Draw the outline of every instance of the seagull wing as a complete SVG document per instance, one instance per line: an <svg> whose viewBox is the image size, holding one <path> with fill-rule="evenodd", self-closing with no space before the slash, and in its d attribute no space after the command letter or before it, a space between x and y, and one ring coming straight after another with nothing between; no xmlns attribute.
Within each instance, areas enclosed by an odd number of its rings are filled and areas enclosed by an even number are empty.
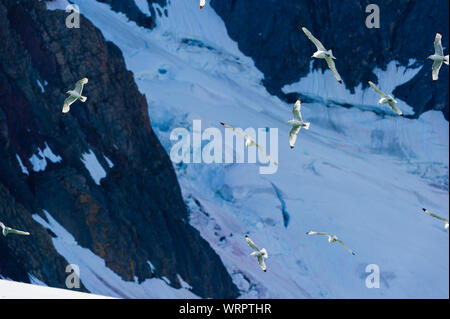
<svg viewBox="0 0 450 319"><path fill-rule="evenodd" d="M246 241L251 248L255 251L259 252L260 251L259 249L249 237L244 238L246 239Z"/></svg>
<svg viewBox="0 0 450 319"><path fill-rule="evenodd" d="M22 235L30 235L30 233L28 232L18 230L10 228L7 228L7 233Z"/></svg>
<svg viewBox="0 0 450 319"><path fill-rule="evenodd" d="M355 253L349 248L340 240L338 238L337 242L339 243L347 250L353 255L355 255Z"/></svg>
<svg viewBox="0 0 450 319"><path fill-rule="evenodd" d="M295 120L298 120L302 122L302 117L300 111L301 107L301 103L298 99L294 105L293 110L292 109L293 115Z"/></svg>
<svg viewBox="0 0 450 319"><path fill-rule="evenodd" d="M263 259L262 255L259 255L257 256L258 262L263 271L266 271L266 265L264 261L264 257Z"/></svg>
<svg viewBox="0 0 450 319"><path fill-rule="evenodd" d="M386 94L376 87L374 83L370 81L368 81L369 85L382 97L385 97L386 95Z"/></svg>
<svg viewBox="0 0 450 319"><path fill-rule="evenodd" d="M331 234L322 232L316 232L310 231L306 234L311 235L321 235L328 236L332 236Z"/></svg>
<svg viewBox="0 0 450 319"><path fill-rule="evenodd" d="M3 229L5 229L6 226L1 222L0 223L0 227Z"/></svg>
<svg viewBox="0 0 450 319"><path fill-rule="evenodd" d="M436 59L433 63L432 68L432 77L433 81L437 81L438 79L439 72L441 67L443 63L442 61L437 61Z"/></svg>
<svg viewBox="0 0 450 319"><path fill-rule="evenodd" d="M425 209L423 209L424 212L429 215L438 219L447 223L448 223L450 222L446 219L431 212Z"/></svg>
<svg viewBox="0 0 450 319"><path fill-rule="evenodd" d="M342 83L342 80L335 66L335 64L332 58L328 56L327 55L325 59L327 63L329 68L332 72L334 76L339 83Z"/></svg>
<svg viewBox="0 0 450 319"><path fill-rule="evenodd" d="M435 54L438 55L442 56L444 55L443 51L442 42L441 44L442 35L439 33L437 33L435 38L434 43Z"/></svg>
<svg viewBox="0 0 450 319"><path fill-rule="evenodd" d="M401 110L396 107L398 106L396 106L394 101L390 100L389 99L388 104L398 115L402 116L403 114Z"/></svg>
<svg viewBox="0 0 450 319"><path fill-rule="evenodd" d="M251 141L258 149L264 153L266 157L276 165L278 165L267 153L265 149L261 146L252 138L251 137L240 130L234 128L222 122L220 124L224 126L226 128L230 129L234 132L242 136L247 140Z"/></svg>
<svg viewBox="0 0 450 319"><path fill-rule="evenodd" d="M298 134L301 128L301 126L299 125L293 125L290 131L289 136L289 143L291 148L294 148L295 143L297 138L297 134Z"/></svg>
<svg viewBox="0 0 450 319"><path fill-rule="evenodd" d="M70 110L70 105L74 103L77 99L77 98L71 95L65 99L62 111L62 113L68 113Z"/></svg>
<svg viewBox="0 0 450 319"><path fill-rule="evenodd" d="M302 28L302 29L305 34L314 44L318 50L326 51L325 47L322 44L319 40L315 38L307 28L303 27Z"/></svg>
<svg viewBox="0 0 450 319"><path fill-rule="evenodd" d="M254 140L249 136L242 131L234 128L222 122L220 124L226 128L230 129L234 132L242 136L246 139L250 140L254 142Z"/></svg>
<svg viewBox="0 0 450 319"><path fill-rule="evenodd" d="M76 83L75 87L75 91L81 95L83 90L84 85L89 82L87 78L84 78L82 79L77 82Z"/></svg>
<svg viewBox="0 0 450 319"><path fill-rule="evenodd" d="M261 146L259 144L255 143L256 146L260 151L264 153L267 158L277 166L279 164L271 158L267 153L265 149Z"/></svg>

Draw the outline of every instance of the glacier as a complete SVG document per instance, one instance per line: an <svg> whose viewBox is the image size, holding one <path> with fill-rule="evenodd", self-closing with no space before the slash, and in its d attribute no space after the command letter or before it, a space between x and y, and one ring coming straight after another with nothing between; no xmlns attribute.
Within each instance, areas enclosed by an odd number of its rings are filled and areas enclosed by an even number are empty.
<svg viewBox="0 0 450 319"><path fill-rule="evenodd" d="M370 90L359 87L353 94L342 87L332 88L329 72L313 71L305 78L282 89L286 92L303 92L318 97L309 103L303 103L302 115L311 125L310 131L300 131L295 150L290 150L288 142L289 127L283 123L291 117L292 106L269 94L261 83L264 76L229 37L224 23L207 2L206 8L200 11L197 0L171 0L167 6L167 15L158 16L156 29L150 30L139 27L123 14L112 11L108 5L92 0L74 0L82 13L100 29L106 39L116 44L122 51L128 69L132 71L141 93L146 95L152 128L169 154L171 148L170 131L180 127L191 129L193 120L201 120L203 127L220 127L220 121L239 127L279 127L279 169L274 175L259 175L257 164L181 164L174 165L186 204L190 212L189 221L210 244L220 257L240 291L240 298L449 298L449 236L439 222L422 213L420 208L425 207L447 218L449 209L448 162L449 127L441 112L429 111L414 119L402 118L375 110L385 107L376 105L377 100ZM375 70L383 90L389 91L406 81L418 71L417 66L400 69L393 60L386 70ZM73 243L55 239L55 247L66 259L86 263L86 267L106 269L98 256L70 248ZM356 252L356 257L324 240L314 240L304 234L310 230L334 233ZM150 289L138 288L135 283L114 285L127 296L164 297L177 295L171 290L156 293ZM266 260L267 274L261 271L244 239L245 233L267 250L270 257ZM365 286L366 268L371 263L380 267L380 289L370 289ZM83 279L83 283L94 292L114 296L119 293L106 289L95 290L96 278L92 276ZM410 115L413 109L402 101L401 109ZM182 290L184 297L194 297L187 288ZM384 76L392 76L392 82L383 82ZM113 273L106 280L118 282ZM344 108L338 105L346 103L356 107ZM61 231L62 239L70 236Z"/></svg>

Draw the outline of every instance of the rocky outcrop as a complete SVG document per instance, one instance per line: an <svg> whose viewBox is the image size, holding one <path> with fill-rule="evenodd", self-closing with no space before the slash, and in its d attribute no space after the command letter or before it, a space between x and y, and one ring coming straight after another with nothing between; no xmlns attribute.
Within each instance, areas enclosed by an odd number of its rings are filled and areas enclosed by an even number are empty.
<svg viewBox="0 0 450 319"><path fill-rule="evenodd" d="M98 0L98 2L106 3L110 5L112 10L123 13L131 20L136 22L137 25L151 29L155 26L157 16L161 16L163 14L168 15L166 10L155 9L152 4L154 3L162 7L166 5L166 0L147 0L148 4L149 4L148 9L151 15L150 17L143 13L137 6L134 0Z"/></svg>
<svg viewBox="0 0 450 319"><path fill-rule="evenodd" d="M368 80L378 81L372 71L376 67L384 69L390 61L396 60L406 67L411 59L415 59L417 63L425 66L415 77L395 90L394 94L414 108L417 116L430 109L441 110L448 120L449 102L449 67L442 66L439 82L433 83L431 79L431 61L424 59L429 55L434 53L433 43L436 32L440 31L443 35L443 46L449 49L449 2L437 0L427 1L408 1L386 0L376 2L380 9L380 28L368 29L365 24L366 17L370 14L365 12L366 8L372 1L364 0L354 1L304 0L262 1L258 0L232 1L211 0L211 5L224 21L231 39L237 41L241 52L252 57L256 65L265 75L264 84L271 93L283 97L281 89L284 85L294 83L308 74L311 54L314 47L306 38L299 28L302 24L308 27L315 36L323 41L338 59L338 69L348 89L352 90L361 82L365 88ZM326 68L326 64L315 60L313 68Z"/></svg>
<svg viewBox="0 0 450 319"><path fill-rule="evenodd" d="M127 281L166 276L175 288L181 287L177 273L193 288L193 292L203 297L237 298L237 290L220 259L209 245L189 223L187 213L170 160L151 129L145 97L139 92L132 75L126 68L121 52L114 44L105 41L100 31L81 16L82 29L70 29L65 26L65 11L47 11L44 2L5 0L0 2L0 220L15 228L24 229L32 233L31 237L11 236L0 238L0 276L29 283L28 273L51 286L64 287L67 261L54 249L52 242L52 232L45 229L32 218L33 213L45 219L44 208L76 239L80 246L87 248L105 260L107 266ZM68 115L62 117L61 110L66 90L72 88L75 82L85 76L90 79L83 92L88 98L86 103L76 102ZM92 151L107 174L97 185L81 160L82 155ZM45 159L38 151L50 148L60 161ZM33 155L44 167L34 167L30 159ZM152 273L146 261L151 261L156 270ZM115 165L111 169L104 155Z"/></svg>

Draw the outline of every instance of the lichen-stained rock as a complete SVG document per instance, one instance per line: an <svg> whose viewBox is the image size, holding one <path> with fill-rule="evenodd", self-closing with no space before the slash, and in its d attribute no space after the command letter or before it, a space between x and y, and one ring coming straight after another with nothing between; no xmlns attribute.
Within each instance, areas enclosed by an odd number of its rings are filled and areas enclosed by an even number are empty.
<svg viewBox="0 0 450 319"><path fill-rule="evenodd" d="M230 298L237 297L237 290L219 257L199 234L187 221L187 213L170 160L151 129L145 97L139 92L132 75L126 68L121 52L114 44L105 41L100 31L81 15L81 29L70 29L65 26L66 13L60 10L48 11L43 1L27 0L22 1L4 0L0 2L0 218L5 224L31 232L32 236L22 237L0 238L0 276L27 282L29 274L53 287L65 287L65 268L68 263L53 247L51 231L45 229L32 218L33 213L45 218L42 210L46 210L73 236L80 246L87 248L105 260L106 265L128 282L138 278L139 282L154 276L168 278L174 287L181 288L177 273L193 288L193 292L199 296ZM82 94L88 97L85 103L78 101L72 105L71 112L62 117L61 110L66 91L84 76L90 79ZM93 153L107 174L97 184L81 159L86 153ZM149 259L156 269L153 275L147 263ZM115 165L111 169L104 155Z"/></svg>

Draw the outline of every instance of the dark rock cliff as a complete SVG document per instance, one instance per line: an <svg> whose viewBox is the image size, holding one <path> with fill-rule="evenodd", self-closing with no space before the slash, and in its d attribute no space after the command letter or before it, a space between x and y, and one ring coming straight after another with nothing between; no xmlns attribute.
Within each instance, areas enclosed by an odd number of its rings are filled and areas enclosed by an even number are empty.
<svg viewBox="0 0 450 319"><path fill-rule="evenodd" d="M443 44L447 55L449 46L449 0L378 0L344 0L340 1L320 0L286 0L282 1L254 0L211 0L211 5L224 21L231 38L237 41L240 49L243 53L252 57L256 65L265 75L264 84L271 93L283 97L281 89L284 85L292 83L307 75L312 54L316 48L298 27L303 24L337 56L337 67L347 87L351 90L361 82L365 88L368 80L377 81L372 71L375 67L385 69L389 61L396 60L407 67L409 59L416 59L418 64L424 64L423 68L413 79L397 88L393 93L413 107L417 115L431 109L443 111L444 116L448 119L449 105L449 68L445 64L441 69L439 81L434 84L431 79L431 61L424 59L434 53L433 43L437 30L443 34ZM375 3L380 7L380 28L368 29L365 24L366 17L370 14L365 12L367 5ZM314 61L314 68L326 69L326 64L322 61Z"/></svg>
<svg viewBox="0 0 450 319"><path fill-rule="evenodd" d="M114 44L105 41L100 31L81 16L82 29L68 29L65 25L66 14L62 11L46 11L44 2L32 1L0 0L0 220L9 226L31 232L30 237L12 235L0 238L0 275L29 283L29 273L51 286L64 287L67 261L56 252L51 241L52 234L32 219L32 214L38 214L45 219L42 209L46 210L74 236L79 245L88 248L105 260L106 265L124 279L133 281L136 276L140 282L148 278L166 276L175 288L180 288L177 273L193 287L193 292L203 297L237 298L237 290L220 259L209 245L187 221L187 213L170 160L151 129L145 97L139 93L131 72L127 71L121 52ZM88 98L86 103L75 102L69 115L61 116L61 109L66 90L73 88L75 82L85 76L90 79L83 92ZM82 154L93 151L108 175L97 186L81 160ZM48 145L63 161L55 163L48 160L44 171L35 172L29 158ZM17 156L21 159L29 174L22 172ZM115 165L110 169L103 155L107 156ZM148 260L155 266L155 275L149 270Z"/></svg>
<svg viewBox="0 0 450 319"><path fill-rule="evenodd" d="M123 13L131 20L136 22L140 26L152 29L155 25L156 17L168 13L157 9L155 10L153 6L149 4L148 8L151 15L150 17L144 14L137 6L134 0L96 0L99 2L106 3L110 5L112 10ZM161 7L166 6L166 0L148 0L150 4L153 3L157 4Z"/></svg>

